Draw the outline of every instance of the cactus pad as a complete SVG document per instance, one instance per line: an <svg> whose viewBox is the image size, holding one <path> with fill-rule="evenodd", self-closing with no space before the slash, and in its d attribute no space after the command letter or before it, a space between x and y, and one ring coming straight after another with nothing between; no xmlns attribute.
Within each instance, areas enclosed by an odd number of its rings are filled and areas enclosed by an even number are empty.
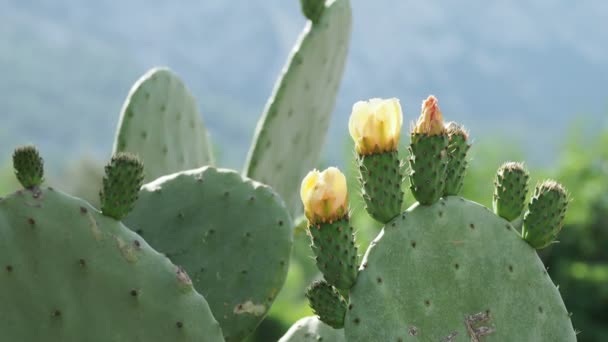
<svg viewBox="0 0 608 342"><path fill-rule="evenodd" d="M145 180L149 181L161 176L187 169L191 169L212 164L213 160L210 143L197 106L195 99L185 85L176 75L166 68L156 68L149 71L137 81L131 90L123 107L114 144L113 154L120 152L130 152L138 155L145 164Z"/></svg>
<svg viewBox="0 0 608 342"><path fill-rule="evenodd" d="M190 276L197 291L207 298L212 311L222 327L226 341L239 341L252 332L264 317L285 281L292 242L292 223L282 201L269 187L242 177L234 171L204 167L200 169L168 175L143 186L134 209L126 219L127 223L145 238L156 249L163 252L175 263L183 266Z"/></svg>
<svg viewBox="0 0 608 342"><path fill-rule="evenodd" d="M0 305L0 327L3 341L63 341L67 342L188 341L223 342L220 326L213 317L205 299L195 291L186 273L151 248L145 241L115 220L102 215L87 203L49 188L35 191L22 190L0 201Z"/></svg>
<svg viewBox="0 0 608 342"><path fill-rule="evenodd" d="M342 296L333 286L323 280L321 281L316 281L307 289L306 296L308 298L310 306L323 322L334 328L339 329L343 328L346 309L346 304L345 300Z"/></svg>
<svg viewBox="0 0 608 342"><path fill-rule="evenodd" d="M137 157L131 154L122 152L112 157L110 162L105 168L105 174L102 181L103 185L100 195L101 210L104 215L120 220L130 212L138 196L139 190L143 183L143 164Z"/></svg>
<svg viewBox="0 0 608 342"><path fill-rule="evenodd" d="M23 146L15 150L13 156L13 163L15 174L18 180L24 188L31 188L39 186L44 182L44 165L43 160L35 146Z"/></svg>
<svg viewBox="0 0 608 342"><path fill-rule="evenodd" d="M320 321L317 317L306 317L297 321L288 331L284 336L279 339L279 342L345 342L344 331L341 329L334 329Z"/></svg>
<svg viewBox="0 0 608 342"><path fill-rule="evenodd" d="M551 280L536 253L515 231L511 224L484 207L458 197L448 197L428 206L416 204L387 224L368 250L364 258L358 278L350 293L350 305L345 321L345 332L349 341L575 341L576 337L567 311L556 287Z"/></svg>
<svg viewBox="0 0 608 342"><path fill-rule="evenodd" d="M327 1L323 12L315 22L308 22L298 44L292 53L283 74L278 81L257 127L255 137L245 168L245 174L249 177L270 185L283 197L290 211L295 214L299 205L298 186L305 173L317 164L335 103L343 71L350 38L351 22L350 0Z"/></svg>

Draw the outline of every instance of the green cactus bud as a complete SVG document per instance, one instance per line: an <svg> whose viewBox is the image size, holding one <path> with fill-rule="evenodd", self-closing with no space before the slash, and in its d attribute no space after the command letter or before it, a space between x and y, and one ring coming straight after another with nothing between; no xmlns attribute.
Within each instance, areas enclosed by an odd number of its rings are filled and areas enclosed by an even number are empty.
<svg viewBox="0 0 608 342"><path fill-rule="evenodd" d="M432 205L442 196L444 192L448 161L447 150L449 140L448 135L444 126L442 115L437 103L437 99L433 96L429 96L423 103L421 116L411 132L410 153L409 163L410 167L410 188L414 196L419 203L423 205Z"/></svg>
<svg viewBox="0 0 608 342"><path fill-rule="evenodd" d="M321 222L309 225L309 230L312 242L312 248L315 255L317 265L328 282L340 290L348 290L353 284L357 275L357 248L353 231L353 227L350 225L348 215L338 220L331 222Z"/></svg>
<svg viewBox="0 0 608 342"><path fill-rule="evenodd" d="M143 183L144 174L143 168L143 164L136 155L128 153L119 153L112 157L111 161L105 168L105 175L103 179L103 187L100 193L101 210L104 215L120 220L124 217L131 211L138 196L139 191Z"/></svg>
<svg viewBox="0 0 608 342"><path fill-rule="evenodd" d="M15 175L24 188L30 189L41 185L44 180L44 173L43 160L35 146L28 145L15 149L13 156L13 163Z"/></svg>
<svg viewBox="0 0 608 342"><path fill-rule="evenodd" d="M499 216L504 218L509 221L513 221L519 217L524 209L528 188L529 173L524 167L523 163L511 162L507 162L498 169L495 181L495 188L493 198L493 204L494 212Z"/></svg>
<svg viewBox="0 0 608 342"><path fill-rule="evenodd" d="M322 280L313 282L306 292L306 296L308 299L311 307L316 315L318 315L321 321L336 329L341 329L344 325L344 319L346 312L346 301L334 287Z"/></svg>
<svg viewBox="0 0 608 342"><path fill-rule="evenodd" d="M525 215L522 236L531 246L537 249L541 249L553 243L562 228L566 210L569 201L567 192L562 185L552 180L547 180L536 187L534 195L528 207L528 211Z"/></svg>
<svg viewBox="0 0 608 342"><path fill-rule="evenodd" d="M463 187L463 182L467 167L468 168L467 153L471 146L468 142L468 134L464 127L454 122L449 122L446 127L449 139L448 148L447 147L448 159L447 174L444 192L444 196L458 195Z"/></svg>
<svg viewBox="0 0 608 342"><path fill-rule="evenodd" d="M325 7L325 0L301 0L301 6L303 14L309 19L314 22L316 22L322 14Z"/></svg>
<svg viewBox="0 0 608 342"><path fill-rule="evenodd" d="M360 173L359 180L362 187L362 194L366 205L366 209L370 216L379 222L386 223L401 213L404 194L401 188L403 174L400 160L397 151L383 153L357 156L357 161Z"/></svg>

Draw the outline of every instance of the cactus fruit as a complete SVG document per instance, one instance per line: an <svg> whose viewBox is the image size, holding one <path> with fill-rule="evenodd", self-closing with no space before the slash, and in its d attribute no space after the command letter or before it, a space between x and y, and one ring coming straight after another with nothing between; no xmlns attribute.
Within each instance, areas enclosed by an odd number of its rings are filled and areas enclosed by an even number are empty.
<svg viewBox="0 0 608 342"><path fill-rule="evenodd" d="M511 162L507 162L500 167L495 178L495 189L493 199L493 204L494 212L499 216L509 221L514 221L520 216L525 206L526 197L528 190L528 182L529 176L528 172L524 167L522 163Z"/></svg>
<svg viewBox="0 0 608 342"><path fill-rule="evenodd" d="M196 101L185 85L173 72L165 68L154 68L141 77L133 86L123 106L114 143L113 154L120 152L130 152L138 155L146 166L144 181L150 181L164 175L184 170L214 164L209 139L201 118Z"/></svg>
<svg viewBox="0 0 608 342"><path fill-rule="evenodd" d="M134 204L137 199L139 191L143 183L143 175L144 169L143 164L137 156L127 153L122 152L112 157L111 161L105 168L105 175L103 178L103 187L100 193L101 212L105 215L121 221L132 209Z"/></svg>
<svg viewBox="0 0 608 342"><path fill-rule="evenodd" d="M34 146L28 146L19 147L14 151L13 158L13 162L15 174L18 180L24 188L29 189L40 186L44 180L44 173L43 160L38 151Z"/></svg>
<svg viewBox="0 0 608 342"><path fill-rule="evenodd" d="M430 96L422 103L422 112L420 117L411 134L409 165L411 170L409 175L410 181L410 188L416 200L422 204L427 205L434 203L443 195L444 191L447 172L448 158L447 151L449 140L448 135L443 123L443 117L438 105L437 100L434 96Z"/></svg>
<svg viewBox="0 0 608 342"><path fill-rule="evenodd" d="M331 167L322 172L315 170L311 171L304 179L301 186L301 198L304 205L305 213L308 220L308 231L312 242L311 246L315 255L316 264L328 282L339 289L347 290L351 287L355 280L357 273L357 248L355 244L353 228L349 223L346 185L346 178L337 168Z"/></svg>
<svg viewBox="0 0 608 342"><path fill-rule="evenodd" d="M86 202L49 188L40 188L31 190L20 190L0 201L0 300L0 327L4 341L126 341L223 341L221 330L203 297L195 291L187 274L149 246L145 241L116 220L103 216Z"/></svg>
<svg viewBox="0 0 608 342"><path fill-rule="evenodd" d="M345 300L339 292L331 285L322 280L320 281L316 281L307 289L306 296L316 315L318 315L323 322L336 329L341 329L344 324L344 319L346 311L346 304Z"/></svg>
<svg viewBox="0 0 608 342"><path fill-rule="evenodd" d="M436 99L430 96L423 104L423 114L413 130L410 157L412 192L419 202L388 222L366 251L353 286L348 289L348 306L344 320L344 333L348 341L565 341L575 341L576 337L569 315L557 288L548 275L534 248L541 248L552 242L561 228L568 201L566 190L555 181L547 181L538 186L523 220L523 238L512 223L496 215L490 209L455 195L441 197L449 180L453 186L448 193L459 190L462 176L457 174L466 170L467 138L457 126L444 127ZM510 205L508 218L521 218L523 207L519 203L525 196L525 178L523 172L514 181L508 171L511 167L503 167L497 172L499 201L517 198L517 205ZM315 244L328 244L335 241L320 235ZM449 131L462 137L459 142L449 138ZM337 263L351 261L336 253ZM314 307L322 307L317 296L311 303ZM325 306L336 301L331 297L325 300ZM320 313L320 320L326 319L328 315Z"/></svg>
<svg viewBox="0 0 608 342"><path fill-rule="evenodd" d="M446 126L447 133L449 138L448 148L448 163L446 179L444 192L444 196L448 196L457 195L462 189L468 163L466 157L467 153L471 146L468 142L468 134L462 126L454 122L450 122Z"/></svg>
<svg viewBox="0 0 608 342"><path fill-rule="evenodd" d="M344 331L341 329L334 329L325 324L316 317L306 317L297 321L287 332L284 336L279 339L279 342L345 342Z"/></svg>
<svg viewBox="0 0 608 342"><path fill-rule="evenodd" d="M568 195L563 186L553 180L549 180L542 183L536 187L534 194L529 205L529 211L525 214L522 235L525 240L533 247L539 249L546 247L553 242L562 228L566 210L569 202Z"/></svg>
<svg viewBox="0 0 608 342"><path fill-rule="evenodd" d="M255 136L247 160L244 173L247 177L258 180L273 187L284 199L291 213L295 214L299 209L297 185L309 169L316 165L328 127L343 72L349 43L351 27L350 0L330 0L326 2L317 0L307 0L303 2L303 8L314 7L320 3L324 6L318 18L308 23L289 59L282 75L276 83L273 93L257 126Z"/></svg>
<svg viewBox="0 0 608 342"><path fill-rule="evenodd" d="M153 248L166 254L173 262L182 266L190 276L197 291L206 297L213 313L221 325L226 341L239 341L251 333L264 317L285 281L292 242L292 223L282 201L269 187L242 177L234 171L207 167L162 177L143 186L137 203L125 222L147 240Z"/></svg>
<svg viewBox="0 0 608 342"><path fill-rule="evenodd" d="M349 121L349 132L355 143L356 159L359 170L359 179L367 211L371 217L382 223L386 223L401 212L404 194L401 188L403 176L397 151L402 123L402 112L398 99L385 100L377 99L372 99L368 101L360 101L355 104Z"/></svg>

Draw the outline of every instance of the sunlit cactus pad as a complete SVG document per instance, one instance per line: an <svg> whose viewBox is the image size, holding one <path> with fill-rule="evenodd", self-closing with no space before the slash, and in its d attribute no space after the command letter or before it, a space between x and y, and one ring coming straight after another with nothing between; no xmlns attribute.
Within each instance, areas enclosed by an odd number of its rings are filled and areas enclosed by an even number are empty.
<svg viewBox="0 0 608 342"><path fill-rule="evenodd" d="M334 329L322 322L316 317L306 317L297 321L288 331L284 336L279 339L279 342L345 342L344 331L341 329Z"/></svg>
<svg viewBox="0 0 608 342"><path fill-rule="evenodd" d="M0 201L0 332L2 341L121 342L141 341L154 342L179 341L223 341L220 326L213 317L204 298L195 291L187 274L149 246L144 240L114 219L103 216L86 202L51 189L21 190Z"/></svg>
<svg viewBox="0 0 608 342"><path fill-rule="evenodd" d="M334 107L345 64L350 39L351 23L350 0L328 0L315 22L309 21L284 70L283 74L278 81L256 130L254 141L245 170L247 176L272 186L284 199L290 211L294 213L299 204L297 187L308 170L317 164Z"/></svg>
<svg viewBox="0 0 608 342"><path fill-rule="evenodd" d="M511 224L480 205L455 196L441 199L430 206L415 205L389 222L367 251L357 280L350 293L350 302L345 321L345 330L348 341L535 341L575 341L576 337L567 311L556 287L549 277L535 250L524 241Z"/></svg>
<svg viewBox="0 0 608 342"><path fill-rule="evenodd" d="M197 291L205 296L224 333L225 341L239 341L252 332L264 317L284 283L288 267L292 241L292 222L281 199L268 187L260 183L244 178L234 171L209 167L166 176L144 186L133 212L124 220L156 249L164 253L175 263L182 266L190 275Z"/></svg>
<svg viewBox="0 0 608 342"><path fill-rule="evenodd" d="M124 152L130 152L139 156L145 164L145 180L150 181L158 177L183 170L196 168L214 163L209 140L195 99L182 81L171 70L164 68L154 68L141 77L133 86L123 106L115 140L113 153Z"/></svg>

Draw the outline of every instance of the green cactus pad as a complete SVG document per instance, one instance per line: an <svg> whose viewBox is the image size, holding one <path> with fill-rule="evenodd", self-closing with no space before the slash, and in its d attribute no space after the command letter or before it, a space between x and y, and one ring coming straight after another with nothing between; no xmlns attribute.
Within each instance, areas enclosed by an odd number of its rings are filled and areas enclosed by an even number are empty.
<svg viewBox="0 0 608 342"><path fill-rule="evenodd" d="M325 8L325 4L326 0L300 0L301 4L302 11L305 16L313 22L317 22L323 12Z"/></svg>
<svg viewBox="0 0 608 342"><path fill-rule="evenodd" d="M102 180L103 186L100 194L101 210L104 215L120 220L130 212L138 196L139 190L143 183L143 176L144 168L142 163L137 156L127 153L122 152L112 157L111 161L105 168L105 175Z"/></svg>
<svg viewBox="0 0 608 342"><path fill-rule="evenodd" d="M386 225L367 251L356 283L350 291L350 304L344 327L347 339L352 342L395 341L554 341L577 341L567 310L556 287L551 280L536 252L515 231L511 224L481 205L454 196L445 198L430 206L415 205Z"/></svg>
<svg viewBox="0 0 608 342"><path fill-rule="evenodd" d="M187 274L149 246L143 239L115 220L102 215L87 203L49 188L36 191L20 191L0 201L0 314L0 327L3 341L98 342L165 341L201 341L218 342L223 341L221 330L203 297L194 290Z"/></svg>
<svg viewBox="0 0 608 342"><path fill-rule="evenodd" d="M409 165L410 165L410 188L417 201L424 205L430 205L436 202L444 193L445 183L447 173L448 155L447 157L448 134L430 136L423 134L411 134Z"/></svg>
<svg viewBox="0 0 608 342"><path fill-rule="evenodd" d="M322 322L316 317L306 317L297 321L287 332L284 336L279 339L279 342L346 342L343 329L334 329Z"/></svg>
<svg viewBox="0 0 608 342"><path fill-rule="evenodd" d="M196 168L206 165L213 165L213 160L210 143L195 99L182 81L173 72L165 68L154 68L149 71L134 84L123 106L114 143L113 154L120 152L130 152L139 156L145 164L145 181L150 181L158 177L183 170Z"/></svg>
<svg viewBox="0 0 608 342"><path fill-rule="evenodd" d="M448 155L448 162L446 180L444 192L444 196L454 196L459 194L462 189L468 163L467 158L467 153L471 146L467 141L468 139L468 134L462 126L451 121L447 126L447 129L449 140L447 151Z"/></svg>
<svg viewBox="0 0 608 342"><path fill-rule="evenodd" d="M44 162L35 146L24 146L16 149L13 155L13 165L16 177L23 187L27 189L39 186L44 182Z"/></svg>
<svg viewBox="0 0 608 342"><path fill-rule="evenodd" d="M562 228L566 210L569 202L567 191L558 183L550 180L544 182L536 187L535 192L528 207L529 209L524 218L524 223L522 233L523 238L533 247L537 249L541 249L553 243Z"/></svg>
<svg viewBox="0 0 608 342"><path fill-rule="evenodd" d="M342 295L332 286L323 280L321 281L316 281L307 289L306 296L308 299L311 307L316 315L325 323L336 329L341 329L344 324L344 319L346 311L346 302Z"/></svg>
<svg viewBox="0 0 608 342"><path fill-rule="evenodd" d="M366 205L366 209L370 216L376 220L383 223L389 222L393 218L401 213L404 194L401 188L403 177L401 169L401 163L399 159L397 151L392 152L382 153L367 155L358 155L357 160L359 167L360 176L359 180L362 186L362 194Z"/></svg>
<svg viewBox="0 0 608 342"><path fill-rule="evenodd" d="M226 341L239 341L252 332L264 317L284 283L287 273L292 242L292 222L280 198L268 186L243 178L234 171L204 167L200 169L168 175L143 186L134 209L125 221L156 249L166 254L173 262L182 266L190 275L197 291L206 297L213 313L222 327Z"/></svg>
<svg viewBox="0 0 608 342"><path fill-rule="evenodd" d="M301 205L299 197L299 185L306 173L317 165L336 99L345 63L350 38L351 24L350 0L336 0L327 2L324 12L315 23L308 23L289 59L282 75L275 86L273 93L258 124L244 173L249 177L270 185L283 197L291 213L296 214Z"/></svg>
<svg viewBox="0 0 608 342"><path fill-rule="evenodd" d="M512 221L520 217L525 205L527 193L529 175L522 163L511 162L507 162L498 169L494 184L495 188L493 198L493 207L495 213L509 221Z"/></svg>
<svg viewBox="0 0 608 342"><path fill-rule="evenodd" d="M311 237L312 243L311 247L316 257L316 262L317 266L324 276L327 281L338 289L345 290L350 289L355 280L357 275L358 259L357 249L353 228L350 224L348 217L330 223L319 223L309 225L309 232Z"/></svg>

